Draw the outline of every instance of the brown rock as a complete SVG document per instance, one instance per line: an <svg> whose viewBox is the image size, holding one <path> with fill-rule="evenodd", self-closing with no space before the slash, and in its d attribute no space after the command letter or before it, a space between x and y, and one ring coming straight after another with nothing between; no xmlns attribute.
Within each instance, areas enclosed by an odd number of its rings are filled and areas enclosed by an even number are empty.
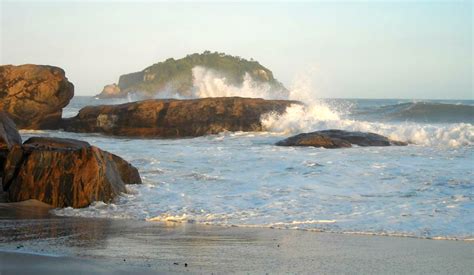
<svg viewBox="0 0 474 275"><path fill-rule="evenodd" d="M389 145L404 146L408 144L406 142L396 141L374 133L354 132L339 130L326 130L322 131L318 131L309 133L304 133L290 137L284 140L277 142L276 145L281 146L308 146L328 148L337 148L350 147L354 144L360 146L391 146Z"/></svg>
<svg viewBox="0 0 474 275"><path fill-rule="evenodd" d="M22 140L20 135L16 128L15 124L9 117L5 112L0 112L0 149L9 149L15 145L20 145L22 144Z"/></svg>
<svg viewBox="0 0 474 275"><path fill-rule="evenodd" d="M218 133L225 131L263 131L260 119L263 114L270 112L283 113L290 104L302 104L296 101L280 100L268 100L252 98L224 97L222 98L210 98L186 100L167 99L157 100L148 100L118 105L89 106L82 109L76 117L65 120L63 126L66 131L83 132L97 132L111 135L145 137L192 137Z"/></svg>
<svg viewBox="0 0 474 275"><path fill-rule="evenodd" d="M5 65L0 67L0 109L8 113L19 129L53 129L57 128L61 120L62 112L62 108L68 104L74 93L74 85L68 81L63 70L57 67L40 65L23 65L19 66Z"/></svg>
<svg viewBox="0 0 474 275"><path fill-rule="evenodd" d="M4 190L8 192L8 197L11 202L35 199L56 207L85 207L95 201L109 202L122 192L126 192L125 184L141 183L137 169L119 157L78 140L53 138L30 138L21 146L14 146L8 156L5 166Z"/></svg>
<svg viewBox="0 0 474 275"><path fill-rule="evenodd" d="M112 154L109 153L110 156L115 164L120 175L120 177L125 184L140 184L142 183L141 178L137 169L129 163L120 157L116 155Z"/></svg>
<svg viewBox="0 0 474 275"><path fill-rule="evenodd" d="M10 150L13 146L22 144L22 140L20 135L16 128L14 123L8 116L5 112L0 112L0 178L4 177L3 176L3 166L7 156Z"/></svg>

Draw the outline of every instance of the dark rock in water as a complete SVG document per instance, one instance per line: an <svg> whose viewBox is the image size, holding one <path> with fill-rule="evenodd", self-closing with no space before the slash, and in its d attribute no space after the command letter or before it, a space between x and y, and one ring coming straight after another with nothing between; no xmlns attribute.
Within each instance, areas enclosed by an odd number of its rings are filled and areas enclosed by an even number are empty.
<svg viewBox="0 0 474 275"><path fill-rule="evenodd" d="M64 120L63 127L66 131L81 132L97 132L111 135L145 137L192 137L218 133L225 131L259 131L263 130L260 119L263 114L271 112L283 113L290 104L302 104L296 101L280 100L268 100L252 98L224 97L222 98L208 98L188 100L163 99L148 100L118 105L89 106L81 109L76 117Z"/></svg>
<svg viewBox="0 0 474 275"><path fill-rule="evenodd" d="M3 187L8 193L9 202L22 201L30 199L35 199L56 207L85 207L95 201L109 202L119 194L126 191L125 184L141 183L137 169L119 157L90 145L86 142L71 139L49 138L40 138L36 137L28 139L22 146L14 145L7 157L4 169L5 174Z"/></svg>
<svg viewBox="0 0 474 275"><path fill-rule="evenodd" d="M309 133L310 134L301 134L297 135L276 143L276 145L283 146L309 146L329 148L337 148L350 147L352 146L350 142L340 139L336 138L332 138L326 135Z"/></svg>
<svg viewBox="0 0 474 275"><path fill-rule="evenodd" d="M56 129L59 125L62 115L62 108L66 106L74 94L74 85L68 81L63 70L57 67L40 65L29 65L16 66L8 65L0 66L0 109L8 113L19 129Z"/></svg>
<svg viewBox="0 0 474 275"><path fill-rule="evenodd" d="M3 178L3 166L7 156L10 150L13 146L22 144L22 140L20 135L16 128L15 124L8 116L5 112L0 112L0 178Z"/></svg>
<svg viewBox="0 0 474 275"><path fill-rule="evenodd" d="M304 133L290 137L284 140L277 142L276 145L281 146L308 146L330 148L337 148L350 147L354 144L360 146L391 146L389 145L404 146L408 143L392 140L379 134L360 132L354 132L339 130L324 130L308 133Z"/></svg>

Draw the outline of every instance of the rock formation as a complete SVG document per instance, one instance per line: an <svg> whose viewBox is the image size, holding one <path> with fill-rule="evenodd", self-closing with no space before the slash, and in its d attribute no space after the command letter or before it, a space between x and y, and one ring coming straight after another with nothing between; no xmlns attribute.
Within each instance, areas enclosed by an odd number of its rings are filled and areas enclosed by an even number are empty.
<svg viewBox="0 0 474 275"><path fill-rule="evenodd" d="M226 97L224 98L209 98L189 100L148 100L117 105L88 106L80 110L77 116L64 121L63 127L66 131L83 132L96 132L111 135L143 137L192 137L218 133L225 131L263 131L260 119L263 114L271 112L283 113L290 104L302 104L296 101L278 100L269 100L249 98Z"/></svg>
<svg viewBox="0 0 474 275"><path fill-rule="evenodd" d="M22 144L22 140L20 135L16 128L14 123L8 116L5 112L0 112L0 178L3 178L3 170L2 168L9 152L13 146Z"/></svg>
<svg viewBox="0 0 474 275"><path fill-rule="evenodd" d="M119 157L90 145L86 142L71 139L49 138L41 138L35 137L27 140L22 146L14 145L8 155L4 167L3 190L7 191L9 201L14 202L35 199L56 207L85 207L95 201L109 202L121 193L126 191L125 184L136 184L141 182L137 169Z"/></svg>
<svg viewBox="0 0 474 275"><path fill-rule="evenodd" d="M104 99L107 98L121 98L126 96L127 95L123 93L118 85L114 83L115 84L111 84L104 86L103 90L101 92L97 97Z"/></svg>
<svg viewBox="0 0 474 275"><path fill-rule="evenodd" d="M404 146L408 143L392 140L379 134L360 132L354 132L339 130L324 130L308 133L304 133L293 136L281 141L277 142L276 145L281 146L308 146L328 148L337 148L350 147L354 144L360 146L391 146L389 145Z"/></svg>
<svg viewBox="0 0 474 275"><path fill-rule="evenodd" d="M21 145L22 141L21 137L18 131L17 131L15 123L9 118L8 114L5 113L0 111L0 148L3 149L10 149L15 145Z"/></svg>
<svg viewBox="0 0 474 275"><path fill-rule="evenodd" d="M62 108L68 104L74 93L74 87L65 76L65 72L60 68L51 66L35 65L23 65L17 66L5 65L0 67L0 110L7 112L16 124L18 128L25 129L54 129L58 127L62 114Z"/></svg>
<svg viewBox="0 0 474 275"><path fill-rule="evenodd" d="M201 54L197 53L191 54L183 58L177 59L170 58L166 60L152 65L138 72L121 75L116 86L113 84L105 86L103 90L97 97L101 98L122 97L126 97L130 93L134 94L143 98L156 98L165 93L173 94L187 98L191 97L193 88L193 68L200 67L211 70L224 79L227 85L241 86L247 74L256 83L268 85L273 93L277 95L288 95L288 90L278 81L274 77L271 71L254 60L248 60L235 56L227 55L223 53L205 51ZM275 98L284 98L280 96Z"/></svg>

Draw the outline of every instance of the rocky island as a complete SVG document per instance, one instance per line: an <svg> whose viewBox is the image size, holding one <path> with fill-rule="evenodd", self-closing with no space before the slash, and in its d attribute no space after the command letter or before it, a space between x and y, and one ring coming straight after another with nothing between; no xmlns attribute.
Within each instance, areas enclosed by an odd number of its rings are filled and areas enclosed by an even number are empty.
<svg viewBox="0 0 474 275"><path fill-rule="evenodd" d="M159 62L148 67L141 71L122 75L119 79L118 84L114 84L106 85L100 94L97 95L98 98L115 98L126 97L130 93L137 94L142 98L155 98L161 94L172 91L172 93L182 97L192 97L193 89L193 68L198 67L202 67L213 70L219 75L225 78L226 83L230 85L240 86L243 82L246 74L258 83L264 83L269 85L272 92L282 94L288 93L288 90L278 81L274 77L272 72L258 62L253 60L248 60L235 56L227 55L223 53L205 51L201 54L195 53L180 59L176 59L170 58L162 62Z"/></svg>

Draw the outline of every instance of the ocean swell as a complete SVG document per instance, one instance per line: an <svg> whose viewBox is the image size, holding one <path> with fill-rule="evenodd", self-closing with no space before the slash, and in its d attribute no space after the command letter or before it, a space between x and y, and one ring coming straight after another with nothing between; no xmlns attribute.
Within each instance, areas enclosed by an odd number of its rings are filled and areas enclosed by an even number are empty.
<svg viewBox="0 0 474 275"><path fill-rule="evenodd" d="M361 110L354 113L354 116L359 117L366 117L378 120L389 121L413 121L427 123L467 123L474 124L474 106L467 104L457 104L433 102L408 102L391 105L382 106L368 110Z"/></svg>

